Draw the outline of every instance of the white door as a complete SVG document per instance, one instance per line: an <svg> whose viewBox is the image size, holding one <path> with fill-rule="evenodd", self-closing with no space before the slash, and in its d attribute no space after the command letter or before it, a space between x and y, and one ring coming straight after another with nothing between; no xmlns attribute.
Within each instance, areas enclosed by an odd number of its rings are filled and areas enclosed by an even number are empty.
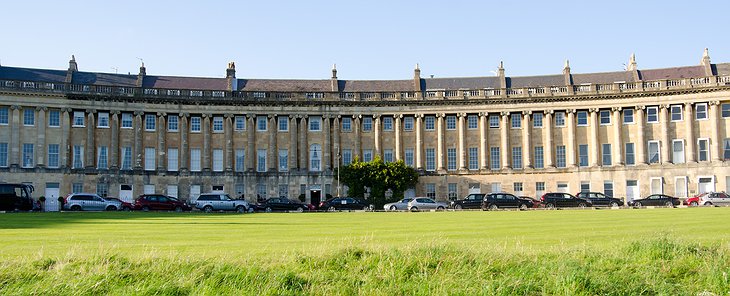
<svg viewBox="0 0 730 296"><path fill-rule="evenodd" d="M45 193L44 195L46 199L45 204L45 211L59 211L59 204L58 199L60 192L59 183L47 183Z"/></svg>
<svg viewBox="0 0 730 296"><path fill-rule="evenodd" d="M698 180L698 193L712 192L715 191L714 181L712 177L700 177Z"/></svg>
<svg viewBox="0 0 730 296"><path fill-rule="evenodd" d="M470 184L469 185L469 189L468 194L477 194L481 193L480 183L472 183Z"/></svg>
<svg viewBox="0 0 730 296"><path fill-rule="evenodd" d="M222 185L213 185L212 188L212 193L224 193L224 186Z"/></svg>
<svg viewBox="0 0 730 296"><path fill-rule="evenodd" d="M631 201L635 199L639 198L639 191L638 182L635 180L627 180L626 185L626 201Z"/></svg>
<svg viewBox="0 0 730 296"><path fill-rule="evenodd" d="M654 178L650 178L650 193L653 194L663 194L663 178L661 177L652 177Z"/></svg>
<svg viewBox="0 0 730 296"><path fill-rule="evenodd" d="M568 185L567 183L557 183L557 192L562 193L568 193L569 190Z"/></svg>
<svg viewBox="0 0 730 296"><path fill-rule="evenodd" d="M133 187L132 185L122 184L120 187L119 195L119 199L126 202L133 202Z"/></svg>

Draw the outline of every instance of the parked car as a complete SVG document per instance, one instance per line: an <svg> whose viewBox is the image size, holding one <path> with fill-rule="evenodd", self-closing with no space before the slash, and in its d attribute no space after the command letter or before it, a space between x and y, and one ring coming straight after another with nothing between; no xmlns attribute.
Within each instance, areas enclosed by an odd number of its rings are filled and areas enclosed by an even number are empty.
<svg viewBox="0 0 730 296"><path fill-rule="evenodd" d="M533 207L533 201L530 199L520 198L512 194L506 193L490 193L484 197L483 201L481 205L482 210L496 210L500 208L518 208L524 210L528 209Z"/></svg>
<svg viewBox="0 0 730 296"><path fill-rule="evenodd" d="M227 193L206 193L199 195L195 203L195 208L208 212L217 211L236 211L240 213L245 213L253 209L247 201L240 199L232 199Z"/></svg>
<svg viewBox="0 0 730 296"><path fill-rule="evenodd" d="M279 211L288 211L303 212L306 210L310 210L310 207L306 204L285 198L270 198L256 205L256 209L260 211L270 212Z"/></svg>
<svg viewBox="0 0 730 296"><path fill-rule="evenodd" d="M414 212L425 210L443 210L448 207L448 203L434 201L433 199L424 197L416 197L408 203L408 210Z"/></svg>
<svg viewBox="0 0 730 296"><path fill-rule="evenodd" d="M121 203L121 207L120 210L125 211L130 211L133 209L133 205L131 203L121 200L117 198L109 197L104 197L105 200L116 201L120 202Z"/></svg>
<svg viewBox="0 0 730 296"><path fill-rule="evenodd" d="M532 201L533 205L532 207L535 208L537 208L541 205L540 200L537 199L532 197L526 196L518 196L518 198L527 199Z"/></svg>
<svg viewBox="0 0 730 296"><path fill-rule="evenodd" d="M706 205L730 205L730 195L724 192L705 192L692 197L685 200L684 204L691 206Z"/></svg>
<svg viewBox="0 0 730 296"><path fill-rule="evenodd" d="M577 194L576 193L576 197L590 200L593 204L593 206L599 206L618 207L623 205L623 200L617 198L609 197L603 193L597 192L581 192Z"/></svg>
<svg viewBox="0 0 730 296"><path fill-rule="evenodd" d="M94 193L73 193L66 196L64 203L64 210L81 211L93 210L100 211L104 210L109 211L116 211L122 209L122 202L111 199L107 200Z"/></svg>
<svg viewBox="0 0 730 296"><path fill-rule="evenodd" d="M477 194L470 194L462 199L455 200L451 202L450 207L457 210L466 209L478 209L482 207L482 203L485 197L485 194L479 193Z"/></svg>
<svg viewBox="0 0 730 296"><path fill-rule="evenodd" d="M628 202L628 206L634 206L638 207L647 206L662 206L673 207L681 204L679 198L673 197L668 195L660 194L653 194L641 199L636 199Z"/></svg>
<svg viewBox="0 0 730 296"><path fill-rule="evenodd" d="M13 184L7 183L5 184L0 184L0 211L14 211L18 210L23 211L32 211L35 207L35 201L32 197L32 193L34 189L33 185L23 184Z"/></svg>
<svg viewBox="0 0 730 296"><path fill-rule="evenodd" d="M373 207L364 201L350 197L336 197L327 200L320 203L319 208L321 210L331 211L342 210L369 210Z"/></svg>
<svg viewBox="0 0 730 296"><path fill-rule="evenodd" d="M563 193L555 192L553 193L546 193L541 196L541 204L546 208L550 209L560 207L580 207L578 208L592 207L593 205L591 201L587 199L583 198L579 198L568 193Z"/></svg>
<svg viewBox="0 0 730 296"><path fill-rule="evenodd" d="M390 203L388 203L383 206L384 210L388 211L407 210L408 204L412 199L413 198L404 198L396 202Z"/></svg>
<svg viewBox="0 0 730 296"><path fill-rule="evenodd" d="M148 211L153 210L174 211L179 212L192 210L192 208L187 204L181 201L176 198L167 196L160 194L142 194L134 200L133 208L136 210Z"/></svg>

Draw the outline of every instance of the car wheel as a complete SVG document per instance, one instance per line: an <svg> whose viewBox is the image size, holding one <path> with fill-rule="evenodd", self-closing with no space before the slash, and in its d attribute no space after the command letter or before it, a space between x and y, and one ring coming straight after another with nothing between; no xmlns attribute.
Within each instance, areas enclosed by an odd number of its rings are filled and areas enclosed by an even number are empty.
<svg viewBox="0 0 730 296"><path fill-rule="evenodd" d="M327 211L330 212L335 212L337 209L333 206L329 206L331 207L327 208Z"/></svg>
<svg viewBox="0 0 730 296"><path fill-rule="evenodd" d="M246 211L246 210L245 206L239 205L241 206L237 206L236 208L236 212L241 213L245 213Z"/></svg>
<svg viewBox="0 0 730 296"><path fill-rule="evenodd" d="M437 211L442 211L446 209L442 206L438 206L440 207L437 207Z"/></svg>
<svg viewBox="0 0 730 296"><path fill-rule="evenodd" d="M126 206L122 208L122 211L129 212L127 211L131 211L131 208Z"/></svg>
<svg viewBox="0 0 730 296"><path fill-rule="evenodd" d="M583 209L586 208L586 204L584 203L579 203L578 205L578 209L579 208Z"/></svg>
<svg viewBox="0 0 730 296"><path fill-rule="evenodd" d="M637 207L641 207L642 205L642 203L640 202L636 202L635 205Z"/></svg>
<svg viewBox="0 0 730 296"><path fill-rule="evenodd" d="M213 207L209 205L208 205L203 208L204 212L209 213L211 213L213 211Z"/></svg>
<svg viewBox="0 0 730 296"><path fill-rule="evenodd" d="M461 210L463 209L462 205L458 204L454 206L454 209L457 210Z"/></svg>
<svg viewBox="0 0 730 296"><path fill-rule="evenodd" d="M392 206L388 209L391 211L397 211L397 207L393 205L394 206Z"/></svg>
<svg viewBox="0 0 730 296"><path fill-rule="evenodd" d="M412 212L418 212L419 211L417 207L411 207L410 210Z"/></svg>
<svg viewBox="0 0 730 296"><path fill-rule="evenodd" d="M81 211L82 209L82 207L78 205L74 205L69 208L73 211Z"/></svg>
<svg viewBox="0 0 730 296"><path fill-rule="evenodd" d="M364 206L363 209L363 211L368 211L371 209L367 206Z"/></svg>
<svg viewBox="0 0 730 296"><path fill-rule="evenodd" d="M304 210L302 207L297 207L296 212L302 213Z"/></svg>
<svg viewBox="0 0 730 296"><path fill-rule="evenodd" d="M497 210L498 208L499 207L495 204L490 204L492 205L489 205L488 209L491 211Z"/></svg>
<svg viewBox="0 0 730 296"><path fill-rule="evenodd" d="M694 201L690 203L690 206L698 206L698 202Z"/></svg>
<svg viewBox="0 0 730 296"><path fill-rule="evenodd" d="M673 203L671 201L667 201L665 204L666 207L674 207Z"/></svg>
<svg viewBox="0 0 730 296"><path fill-rule="evenodd" d="M181 212L183 211L182 207L178 206L177 205L174 209L175 212Z"/></svg>
<svg viewBox="0 0 730 296"><path fill-rule="evenodd" d="M610 205L611 208L618 207L619 207L618 203L614 202L611 202Z"/></svg>
<svg viewBox="0 0 730 296"><path fill-rule="evenodd" d="M147 206L143 206L142 209L142 211L146 212L150 211L150 208Z"/></svg>
<svg viewBox="0 0 730 296"><path fill-rule="evenodd" d="M266 207L265 210L265 212L270 213L272 212L272 209L270 207Z"/></svg>
<svg viewBox="0 0 730 296"><path fill-rule="evenodd" d="M117 209L117 207L112 205L108 206L107 206L105 210L108 211L116 211Z"/></svg>
<svg viewBox="0 0 730 296"><path fill-rule="evenodd" d="M706 206L710 206L714 205L710 202L708 201L703 204Z"/></svg>
<svg viewBox="0 0 730 296"><path fill-rule="evenodd" d="M547 203L545 207L549 209L555 209L555 204L551 203Z"/></svg>
<svg viewBox="0 0 730 296"><path fill-rule="evenodd" d="M529 207L525 204L521 204L519 207L520 210L527 210L528 208Z"/></svg>

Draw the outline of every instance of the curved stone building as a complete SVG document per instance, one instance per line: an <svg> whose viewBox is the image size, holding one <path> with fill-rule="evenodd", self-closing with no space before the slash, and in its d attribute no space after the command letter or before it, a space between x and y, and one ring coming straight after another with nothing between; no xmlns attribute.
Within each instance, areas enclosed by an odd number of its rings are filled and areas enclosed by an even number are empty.
<svg viewBox="0 0 730 296"><path fill-rule="evenodd" d="M619 197L635 198L657 192L683 197L710 190L727 190L730 182L730 63L712 64L706 50L698 66L639 70L633 55L625 71L600 73L572 74L567 61L561 75L506 77L501 63L496 77L422 78L417 65L412 80L339 80L334 66L330 80L281 80L236 78L234 63L228 65L225 78L180 77L147 75L143 64L138 75L81 72L73 56L67 70L34 69L0 66L0 182L31 182L36 188L35 196L46 195L48 199L80 190L128 199L144 192L158 192L193 200L200 192L221 191L246 198L305 195L308 202L316 203L327 194L345 194L333 169L356 158L368 160L378 156L387 161L402 160L422 173L418 186L406 194L448 199L474 192L506 191L534 197L550 191L599 191Z"/></svg>

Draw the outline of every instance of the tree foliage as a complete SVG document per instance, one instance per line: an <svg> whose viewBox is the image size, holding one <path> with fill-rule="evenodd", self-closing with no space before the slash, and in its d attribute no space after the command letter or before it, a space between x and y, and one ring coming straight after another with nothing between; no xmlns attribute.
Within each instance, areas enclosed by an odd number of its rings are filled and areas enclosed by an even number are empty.
<svg viewBox="0 0 730 296"><path fill-rule="evenodd" d="M340 176L340 182L348 186L349 189L347 193L350 197L365 198L366 188L370 188L370 193L368 201L377 206L381 206L386 203L392 202L402 198L405 191L417 184L419 176L415 169L406 166L403 160L392 162L385 162L378 157L369 162L363 162L356 158L351 164L341 167ZM386 197L386 192L389 188L392 192L391 197Z"/></svg>

